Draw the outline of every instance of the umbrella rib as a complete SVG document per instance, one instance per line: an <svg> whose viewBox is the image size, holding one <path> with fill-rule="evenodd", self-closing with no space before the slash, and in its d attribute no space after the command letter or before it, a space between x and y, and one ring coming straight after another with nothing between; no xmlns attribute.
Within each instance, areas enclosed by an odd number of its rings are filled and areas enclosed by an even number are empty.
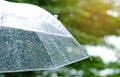
<svg viewBox="0 0 120 77"><path fill-rule="evenodd" d="M80 42L77 42L77 41L77 40L73 37L74 40L76 40L76 43L78 43L79 46L80 46L80 47L83 51L80 52L84 52L90 59L92 61L91 55L90 57L87 53L87 51L84 47L83 49L80 44L79 43Z"/></svg>
<svg viewBox="0 0 120 77"><path fill-rule="evenodd" d="M69 34L70 35L65 35L52 33L49 33L41 31L29 30L21 28L13 27L5 25L2 25L4 24L0 22L0 26L3 27L11 28L18 29L26 31L38 32L48 34L61 36L68 37L73 37L73 36Z"/></svg>
<svg viewBox="0 0 120 77"><path fill-rule="evenodd" d="M50 56L47 51L47 50L44 45L42 41L41 42L43 46L46 51L51 63L53 68L54 68L54 66L52 60L51 61ZM40 41L40 39L37 33L34 32L34 33L39 39Z"/></svg>

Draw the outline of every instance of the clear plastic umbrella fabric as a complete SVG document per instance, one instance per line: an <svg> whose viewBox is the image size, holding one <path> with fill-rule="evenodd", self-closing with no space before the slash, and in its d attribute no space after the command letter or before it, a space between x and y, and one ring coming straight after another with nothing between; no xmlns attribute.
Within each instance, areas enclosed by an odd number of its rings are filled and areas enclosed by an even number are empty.
<svg viewBox="0 0 120 77"><path fill-rule="evenodd" d="M52 15L48 12L41 8L36 6L27 4L15 3L4 1L0 1L0 73L7 72L13 72L26 71L45 70L55 69L72 63L88 58L88 55L86 54L86 50L82 47L68 31L63 25L56 17ZM34 13L37 9L37 14L28 14L31 12L29 12L33 7ZM27 13L27 14L24 13L28 12ZM20 7L22 8L17 8Z"/></svg>

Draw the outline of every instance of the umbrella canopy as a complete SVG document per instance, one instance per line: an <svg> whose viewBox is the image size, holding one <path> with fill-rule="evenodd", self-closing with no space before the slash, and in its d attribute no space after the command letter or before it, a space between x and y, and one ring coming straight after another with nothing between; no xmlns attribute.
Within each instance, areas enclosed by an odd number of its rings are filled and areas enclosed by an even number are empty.
<svg viewBox="0 0 120 77"><path fill-rule="evenodd" d="M86 50L82 47L68 31L63 25L56 17L56 16L51 15L50 13L39 7L33 5L20 3L15 3L4 1L0 1L0 72L11 72L26 71L45 70L58 68L75 62L79 61L83 59L88 58L88 55L86 54Z"/></svg>

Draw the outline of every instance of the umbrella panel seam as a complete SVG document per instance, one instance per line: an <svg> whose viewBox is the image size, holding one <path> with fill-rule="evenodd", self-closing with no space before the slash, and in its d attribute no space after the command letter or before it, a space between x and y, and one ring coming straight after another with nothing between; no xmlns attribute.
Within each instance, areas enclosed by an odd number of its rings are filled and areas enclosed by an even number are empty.
<svg viewBox="0 0 120 77"><path fill-rule="evenodd" d="M28 31L37 32L49 34L53 35L57 35L67 37L74 37L70 35L65 35L59 34L49 33L40 31L28 30L24 29L20 28L22 29L18 28L10 27L1 25L1 27L5 27L17 29ZM1 24L2 24L2 23L1 22Z"/></svg>
<svg viewBox="0 0 120 77"><path fill-rule="evenodd" d="M53 68L54 68L54 66L52 60L50 59L50 55L49 55L47 50L44 45L42 41L41 42L42 44L47 53L48 56ZM37 33L34 32L34 34L40 39L38 40L42 40L38 37Z"/></svg>

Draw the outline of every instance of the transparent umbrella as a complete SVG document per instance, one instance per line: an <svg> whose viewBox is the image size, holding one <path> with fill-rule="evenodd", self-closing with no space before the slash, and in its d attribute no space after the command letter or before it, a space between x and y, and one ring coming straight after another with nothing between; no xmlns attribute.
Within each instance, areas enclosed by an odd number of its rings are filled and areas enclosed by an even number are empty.
<svg viewBox="0 0 120 77"><path fill-rule="evenodd" d="M20 3L15 3L4 1L0 1L0 72L12 72L27 71L44 70L55 69L72 63L88 58L88 55L86 54L86 50L82 47L68 31L59 20L57 20L56 16L51 15L50 13L39 7L33 5Z"/></svg>

